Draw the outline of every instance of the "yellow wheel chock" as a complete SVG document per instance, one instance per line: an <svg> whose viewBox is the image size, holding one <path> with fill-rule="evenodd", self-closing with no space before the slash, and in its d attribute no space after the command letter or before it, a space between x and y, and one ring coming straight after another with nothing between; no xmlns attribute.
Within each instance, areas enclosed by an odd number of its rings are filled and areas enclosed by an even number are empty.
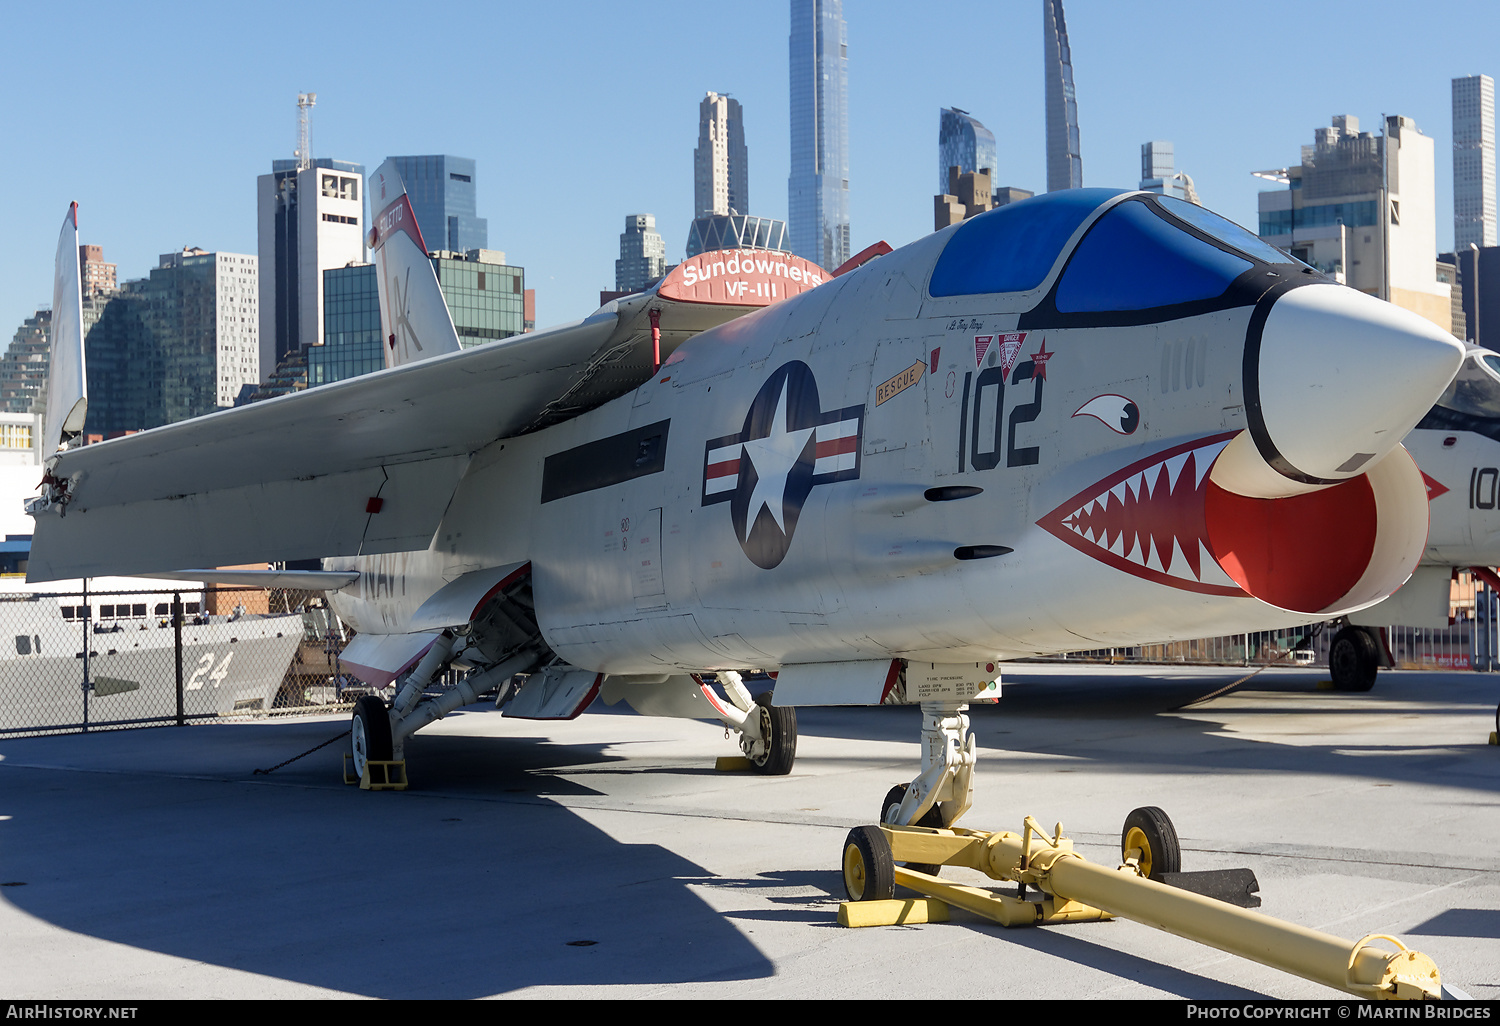
<svg viewBox="0 0 1500 1026"><path fill-rule="evenodd" d="M356 785L365 790L405 790L408 786L405 760L388 761L367 760L363 774L357 776L352 773L353 756L345 751L343 765L343 782L347 785Z"/></svg>
<svg viewBox="0 0 1500 1026"><path fill-rule="evenodd" d="M933 921L947 912L937 904L954 905L1007 927L1123 918L1172 933L1360 997L1378 999L1434 999L1444 996L1439 971L1431 959L1387 936L1370 935L1355 943L1146 877L1142 864L1152 829L1125 832L1124 843L1134 842L1117 868L1090 863L1078 854L1058 823L1051 837L1028 815L1022 834L951 828L881 825L855 828L846 840L842 865L849 900L840 905L839 922L850 927ZM964 867L1020 885L1018 896L952 882L895 863ZM896 884L934 900L920 907L916 902L893 900ZM1159 809L1138 809L1126 823L1140 823L1139 813L1156 814L1175 842L1175 832ZM1396 953L1372 945L1377 940L1395 944Z"/></svg>

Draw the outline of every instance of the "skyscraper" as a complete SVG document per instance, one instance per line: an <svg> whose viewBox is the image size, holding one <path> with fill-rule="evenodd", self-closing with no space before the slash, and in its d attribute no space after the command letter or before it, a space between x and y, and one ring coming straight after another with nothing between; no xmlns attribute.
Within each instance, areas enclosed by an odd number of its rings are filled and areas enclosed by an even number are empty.
<svg viewBox="0 0 1500 1026"><path fill-rule="evenodd" d="M790 62L790 123L789 230L792 252L832 271L851 256L848 207L847 36L841 0L791 0Z"/></svg>
<svg viewBox="0 0 1500 1026"><path fill-rule="evenodd" d="M258 247L260 278L260 366L269 374L290 351L322 342L323 308L323 270L365 260L364 234L363 165L320 157L304 166L299 159L273 160L272 173L258 177Z"/></svg>
<svg viewBox="0 0 1500 1026"><path fill-rule="evenodd" d="M1356 116L1334 116L1332 126L1315 129L1313 145L1303 146L1299 165L1255 174L1282 187L1259 193L1259 237L1354 288L1415 312L1450 331L1453 323L1450 285L1438 280L1435 262L1437 243L1434 142L1409 118L1392 114L1383 119L1384 134L1362 133Z"/></svg>
<svg viewBox="0 0 1500 1026"><path fill-rule="evenodd" d="M960 108L945 108L940 110L939 148L939 193L947 193L950 186L950 168L957 167L960 174L988 171L993 178L996 168L996 145L994 136L984 125Z"/></svg>
<svg viewBox="0 0 1500 1026"><path fill-rule="evenodd" d="M1082 187L1082 177L1077 105L1070 48L1061 0L1043 0L1044 28L1046 137L1047 141L1047 191Z"/></svg>
<svg viewBox="0 0 1500 1026"><path fill-rule="evenodd" d="M695 217L748 212L748 157L744 137L742 108L738 101L726 95L708 92L700 107L700 131L698 145L694 152Z"/></svg>
<svg viewBox="0 0 1500 1026"><path fill-rule="evenodd" d="M1174 197L1198 204L1199 200L1191 176L1175 170L1174 145L1169 141L1156 140L1141 145L1141 179L1137 188Z"/></svg>
<svg viewBox="0 0 1500 1026"><path fill-rule="evenodd" d="M443 155L390 157L402 178L424 241L429 249L459 252L488 248L487 219L476 217L476 163L473 159Z"/></svg>
<svg viewBox="0 0 1500 1026"><path fill-rule="evenodd" d="M1467 249L1470 244L1485 247L1497 245L1497 193L1494 82L1489 76L1476 75L1452 80L1454 207L1455 246L1457 250Z"/></svg>
<svg viewBox="0 0 1500 1026"><path fill-rule="evenodd" d="M108 436L172 423L232 406L243 385L255 383L259 376L257 257L249 254L210 253L190 248L162 255L147 279L125 283L116 293L85 298L83 314L89 398L86 433Z"/></svg>
<svg viewBox="0 0 1500 1026"><path fill-rule="evenodd" d="M631 293L642 291L665 274L665 242L655 229L655 219L653 214L636 214L625 217L625 230L620 236L620 257L616 262L616 292Z"/></svg>

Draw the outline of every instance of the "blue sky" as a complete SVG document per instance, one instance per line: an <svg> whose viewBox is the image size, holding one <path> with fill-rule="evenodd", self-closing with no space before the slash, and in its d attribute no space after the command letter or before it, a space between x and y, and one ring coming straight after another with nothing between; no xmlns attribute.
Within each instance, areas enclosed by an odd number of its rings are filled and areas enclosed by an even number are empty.
<svg viewBox="0 0 1500 1026"><path fill-rule="evenodd" d="M477 159L479 215L489 219L490 243L526 269L542 325L584 315L612 280L625 215L654 212L671 260L681 259L691 214L697 103L707 89L732 93L745 107L753 214L785 218L788 163L787 3L489 3L316 5L267 3L14 5L8 10L0 124L11 224L0 247L0 326L6 338L51 292L51 258L66 205L79 201L82 241L99 244L124 277L144 277L160 254L183 246L255 254L255 178L295 148L297 92L318 92L312 130L314 153L375 166L388 154L450 153ZM1157 5L1151 17L1118 0L1069 0L1066 9L1075 62L1085 185L1134 187L1144 140L1169 139L1207 206L1254 228L1258 181L1249 172L1291 163L1331 115L1349 112L1374 131L1382 113L1410 115L1436 143L1438 243L1451 247L1451 78L1478 72L1500 77L1500 5L1489 1ZM954 21L941 16L953 6L845 0L850 46L851 222L855 250L881 239L900 246L931 230L939 107L962 106L992 129L999 145L997 183L1041 191L1045 184L1040 0L1001 0L968 8Z"/></svg>

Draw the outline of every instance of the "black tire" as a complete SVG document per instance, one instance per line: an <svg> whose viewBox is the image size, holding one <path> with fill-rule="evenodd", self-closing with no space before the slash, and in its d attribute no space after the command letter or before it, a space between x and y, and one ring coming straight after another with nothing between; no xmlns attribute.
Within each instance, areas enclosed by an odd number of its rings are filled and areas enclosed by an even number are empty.
<svg viewBox="0 0 1500 1026"><path fill-rule="evenodd" d="M904 799L909 788L909 784L899 784L892 787L887 794L880 813L880 823L890 823L887 817L892 806L899 805ZM941 813L935 803L919 819L915 825L924 827L943 828ZM909 862L903 864L906 868L931 875L940 875L941 864L926 864Z"/></svg>
<svg viewBox="0 0 1500 1026"><path fill-rule="evenodd" d="M845 843L842 866L846 894L851 901L883 900L894 898L894 863L890 847L883 834L877 827L861 826L850 831Z"/></svg>
<svg viewBox="0 0 1500 1026"><path fill-rule="evenodd" d="M1122 858L1132 847L1141 849L1140 863L1143 874L1150 879L1160 881L1161 874L1181 872L1181 848L1175 828L1166 813L1158 807L1142 807L1134 810L1127 816L1122 831Z"/></svg>
<svg viewBox="0 0 1500 1026"><path fill-rule="evenodd" d="M1340 630L1335 637L1330 648L1329 661L1330 674L1337 690L1352 692L1365 692L1371 690L1375 682L1379 667L1379 652L1374 640L1366 629L1350 626Z"/></svg>
<svg viewBox="0 0 1500 1026"><path fill-rule="evenodd" d="M363 775L367 761L390 761L393 757L393 743L388 712L383 702L374 696L365 696L358 699L354 707L351 726L351 750L355 775Z"/></svg>
<svg viewBox="0 0 1500 1026"><path fill-rule="evenodd" d="M790 773L795 760L797 744L797 724L795 708L772 706L772 692L765 692L755 698L756 704L760 707L762 727L769 732L765 755L758 760L752 759L752 765L756 772L766 775L785 775Z"/></svg>

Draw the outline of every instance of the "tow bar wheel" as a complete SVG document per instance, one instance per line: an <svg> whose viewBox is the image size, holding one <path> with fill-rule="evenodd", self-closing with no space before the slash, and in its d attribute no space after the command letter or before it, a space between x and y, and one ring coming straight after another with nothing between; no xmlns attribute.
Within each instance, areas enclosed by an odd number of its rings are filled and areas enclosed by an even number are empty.
<svg viewBox="0 0 1500 1026"><path fill-rule="evenodd" d="M843 858L843 876L847 896L853 901L887 900L894 897L894 862L890 846L883 833L874 826L861 826L851 830L846 840Z"/></svg>
<svg viewBox="0 0 1500 1026"><path fill-rule="evenodd" d="M1162 873L1176 873L1181 871L1181 848L1175 828L1164 811L1157 807L1142 807L1134 810L1127 816L1122 832L1122 858L1130 858L1136 851L1142 877L1159 881Z"/></svg>

